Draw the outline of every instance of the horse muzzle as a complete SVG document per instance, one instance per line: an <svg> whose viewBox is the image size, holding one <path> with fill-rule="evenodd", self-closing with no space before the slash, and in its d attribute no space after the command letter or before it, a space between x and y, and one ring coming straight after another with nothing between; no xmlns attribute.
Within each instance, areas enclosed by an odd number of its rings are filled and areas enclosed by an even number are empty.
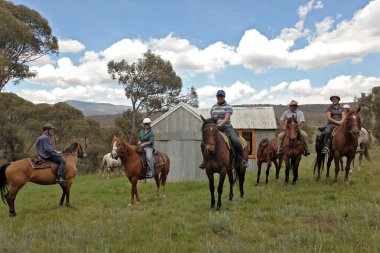
<svg viewBox="0 0 380 253"><path fill-rule="evenodd" d="M360 133L360 131L350 131L350 134L355 137L358 137Z"/></svg>
<svg viewBox="0 0 380 253"><path fill-rule="evenodd" d="M207 145L206 147L206 151L209 156L211 156L215 154L215 146L211 145Z"/></svg>

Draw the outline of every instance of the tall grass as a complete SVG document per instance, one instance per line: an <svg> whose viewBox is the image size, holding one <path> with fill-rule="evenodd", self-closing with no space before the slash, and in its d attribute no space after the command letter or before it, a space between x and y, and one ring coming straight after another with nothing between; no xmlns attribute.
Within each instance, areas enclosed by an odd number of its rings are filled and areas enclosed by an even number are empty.
<svg viewBox="0 0 380 253"><path fill-rule="evenodd" d="M142 203L129 208L130 186L126 177L115 177L110 180L101 179L98 175L78 176L75 180L72 188L71 201L74 208L59 207L58 203L61 192L58 186L42 186L28 183L19 193L16 200L17 217L8 218L8 208L3 205L0 209L0 252L161 252L380 252L380 159L374 155L380 152L377 147L371 151L375 161L371 164L365 161L362 171L351 174L349 187L343 184L343 175L339 175L338 184L334 185L331 178L315 181L311 167L312 158L302 158L299 183L295 186L284 186L284 168L282 168L280 180L276 181L273 169L267 185L254 186L256 174L248 173L246 179L244 200L238 197L238 190L235 186L235 197L233 201L228 201L228 183L225 184L221 212L213 212L209 211L210 199L207 181L172 183L168 183L166 191L168 198L155 198L155 187L153 183L141 183L138 187Z"/></svg>

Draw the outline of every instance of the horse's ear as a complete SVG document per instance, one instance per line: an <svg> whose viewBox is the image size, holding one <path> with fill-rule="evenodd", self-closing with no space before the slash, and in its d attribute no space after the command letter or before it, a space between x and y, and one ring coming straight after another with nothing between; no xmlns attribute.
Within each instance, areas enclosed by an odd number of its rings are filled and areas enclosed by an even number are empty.
<svg viewBox="0 0 380 253"><path fill-rule="evenodd" d="M206 122L206 119L202 116L204 115L200 115L201 118L203 122Z"/></svg>
<svg viewBox="0 0 380 253"><path fill-rule="evenodd" d="M357 113L359 113L361 109L360 105L357 109Z"/></svg>

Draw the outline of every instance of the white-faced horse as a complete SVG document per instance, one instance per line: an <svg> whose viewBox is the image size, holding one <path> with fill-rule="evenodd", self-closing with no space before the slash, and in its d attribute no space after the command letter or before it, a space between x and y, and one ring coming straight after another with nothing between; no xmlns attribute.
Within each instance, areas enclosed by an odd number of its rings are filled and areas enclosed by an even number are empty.
<svg viewBox="0 0 380 253"><path fill-rule="evenodd" d="M362 127L360 133L359 132L358 143L357 154L359 154L359 165L358 169L360 172L363 156L363 155L365 156L367 160L371 162L371 158L370 158L368 150L370 147L370 135L368 131ZM354 162L353 164L353 170L355 167Z"/></svg>
<svg viewBox="0 0 380 253"><path fill-rule="evenodd" d="M101 174L103 178L106 172L107 174L107 179L111 178L110 177L110 174L114 171L118 173L119 177L121 175L123 170L122 165L120 158L116 159L113 159L111 153L108 153L103 157L102 162L99 170L99 174Z"/></svg>

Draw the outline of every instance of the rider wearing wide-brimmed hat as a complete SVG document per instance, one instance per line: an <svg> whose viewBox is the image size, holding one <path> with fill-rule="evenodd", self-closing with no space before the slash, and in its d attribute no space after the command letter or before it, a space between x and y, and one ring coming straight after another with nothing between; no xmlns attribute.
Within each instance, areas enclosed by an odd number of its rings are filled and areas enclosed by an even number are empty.
<svg viewBox="0 0 380 253"><path fill-rule="evenodd" d="M56 182L60 183L64 182L63 178L62 177L64 173L64 169L66 164L66 161L61 157L60 152L55 150L53 146L51 141L51 137L54 133L54 129L55 129L53 125L49 123L46 123L43 127L43 134L37 138L35 146L36 150L36 152L40 157L44 159L58 164L59 166L57 171Z"/></svg>
<svg viewBox="0 0 380 253"><path fill-rule="evenodd" d="M298 102L294 100L292 100L289 104L289 109L284 112L280 118L280 123L283 130L278 136L277 138L280 144L278 147L278 149L277 153L280 154L282 153L282 146L285 135L285 131L288 119L293 118L295 118L298 124L298 127L300 127L305 123L305 119L304 114L302 111L298 110ZM301 138L301 140L304 146L304 155L307 156L310 154L306 140L307 140L308 136L306 132L300 128L298 128L300 132Z"/></svg>
<svg viewBox="0 0 380 253"><path fill-rule="evenodd" d="M330 101L333 103L326 109L326 115L328 122L325 131L325 139L324 137L325 146L322 151L322 153L328 154L330 150L331 138L332 132L335 127L342 124L345 121L346 117L346 113L345 108L339 104L340 100L340 96L334 95L330 97Z"/></svg>
<svg viewBox="0 0 380 253"><path fill-rule="evenodd" d="M146 156L147 162L149 169L146 176L148 178L150 178L154 176L154 165L153 156L154 138L154 134L152 129L151 128L151 121L148 117L143 120L143 129L140 130L138 137L138 141L137 145L141 148L143 148Z"/></svg>

